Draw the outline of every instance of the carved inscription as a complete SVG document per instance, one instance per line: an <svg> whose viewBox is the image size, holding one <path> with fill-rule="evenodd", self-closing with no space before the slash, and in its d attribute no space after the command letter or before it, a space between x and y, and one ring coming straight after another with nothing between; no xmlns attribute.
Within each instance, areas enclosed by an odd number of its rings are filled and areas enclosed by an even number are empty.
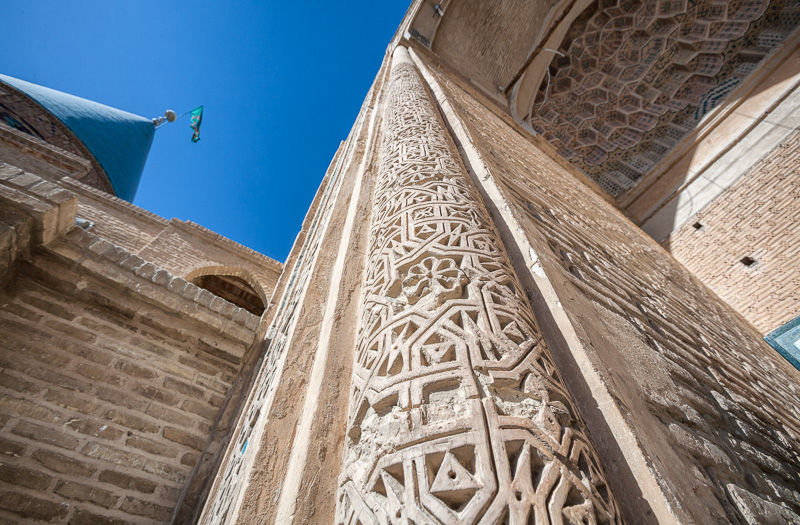
<svg viewBox="0 0 800 525"><path fill-rule="evenodd" d="M405 49L395 52L382 128L378 178L370 228L369 255L356 351L347 435L337 505L337 523L618 523L617 509L569 395L542 340L533 315L485 207L467 175L422 82Z"/></svg>

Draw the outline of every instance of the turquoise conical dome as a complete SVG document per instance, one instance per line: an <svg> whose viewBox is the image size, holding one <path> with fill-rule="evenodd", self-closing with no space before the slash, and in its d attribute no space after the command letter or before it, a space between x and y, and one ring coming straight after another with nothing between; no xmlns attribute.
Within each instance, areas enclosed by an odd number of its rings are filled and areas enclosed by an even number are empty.
<svg viewBox="0 0 800 525"><path fill-rule="evenodd" d="M154 136L155 128L151 120L95 102L8 76L0 74L1 81L24 93L65 124L70 130L86 147L104 170L117 196L128 201L132 201L137 189Z"/></svg>

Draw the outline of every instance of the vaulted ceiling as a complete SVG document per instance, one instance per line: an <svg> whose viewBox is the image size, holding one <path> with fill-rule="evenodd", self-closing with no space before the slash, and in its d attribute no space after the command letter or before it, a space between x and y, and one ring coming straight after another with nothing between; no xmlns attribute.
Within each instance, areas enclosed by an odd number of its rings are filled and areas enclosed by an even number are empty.
<svg viewBox="0 0 800 525"><path fill-rule="evenodd" d="M800 24L800 2L793 0L502 0L495 2L456 0L434 4L426 0L420 6L410 32L508 110L515 118L553 144L560 154L618 199L644 179L714 108L720 106L768 56L794 33Z"/></svg>

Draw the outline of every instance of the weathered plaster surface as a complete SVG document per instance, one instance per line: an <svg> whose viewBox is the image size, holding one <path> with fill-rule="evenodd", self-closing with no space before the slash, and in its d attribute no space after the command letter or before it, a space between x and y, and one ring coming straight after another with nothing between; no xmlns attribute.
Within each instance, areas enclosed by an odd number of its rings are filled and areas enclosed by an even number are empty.
<svg viewBox="0 0 800 525"><path fill-rule="evenodd" d="M337 507L336 523L405 522L425 523L528 522L590 521L617 522L618 512L599 462L539 329L491 220L464 168L422 80L404 47L396 48L394 55L384 114L366 273L356 350L347 434Z"/></svg>

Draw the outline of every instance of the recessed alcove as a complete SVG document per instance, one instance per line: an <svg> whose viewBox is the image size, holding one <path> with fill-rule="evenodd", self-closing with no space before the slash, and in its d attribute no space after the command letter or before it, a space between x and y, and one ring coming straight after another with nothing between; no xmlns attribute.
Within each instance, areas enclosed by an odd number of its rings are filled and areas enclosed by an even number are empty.
<svg viewBox="0 0 800 525"><path fill-rule="evenodd" d="M256 290L245 280L239 277L231 275L209 274L205 275L201 275L191 280L192 283L199 287L203 288L241 308L242 308L257 316L261 316L265 308L265 304Z"/></svg>

